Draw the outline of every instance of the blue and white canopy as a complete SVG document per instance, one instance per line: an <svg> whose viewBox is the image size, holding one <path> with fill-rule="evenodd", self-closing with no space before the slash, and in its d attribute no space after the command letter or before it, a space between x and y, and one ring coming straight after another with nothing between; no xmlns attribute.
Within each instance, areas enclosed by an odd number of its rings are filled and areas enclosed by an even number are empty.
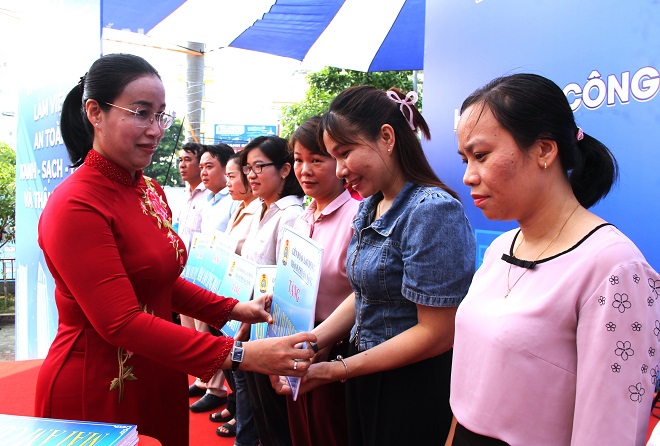
<svg viewBox="0 0 660 446"><path fill-rule="evenodd" d="M312 63L364 71L379 71L423 69L425 12L426 0L244 0L238 3L231 0L164 0L146 3L122 0L102 0L102 27L131 31L179 42L191 41L204 43L210 48L228 46L272 54Z"/></svg>

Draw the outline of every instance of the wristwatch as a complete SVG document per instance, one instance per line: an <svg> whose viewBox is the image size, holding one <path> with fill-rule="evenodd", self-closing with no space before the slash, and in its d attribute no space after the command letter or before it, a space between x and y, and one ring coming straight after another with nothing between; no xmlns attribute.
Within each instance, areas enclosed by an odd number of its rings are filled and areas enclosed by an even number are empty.
<svg viewBox="0 0 660 446"><path fill-rule="evenodd" d="M242 342L235 340L233 347L231 351L231 358L232 362L231 369L233 370L237 370L243 360L244 353L244 349L242 346Z"/></svg>

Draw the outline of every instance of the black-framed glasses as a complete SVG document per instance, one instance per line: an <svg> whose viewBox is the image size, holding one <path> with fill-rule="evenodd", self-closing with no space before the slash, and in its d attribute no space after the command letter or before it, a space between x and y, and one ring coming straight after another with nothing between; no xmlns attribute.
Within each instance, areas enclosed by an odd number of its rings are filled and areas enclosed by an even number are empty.
<svg viewBox="0 0 660 446"><path fill-rule="evenodd" d="M275 165L275 163L271 162L272 163L267 163L251 165L246 165L242 167L242 170L244 175L248 175L251 171L258 175L262 173L263 166L264 167Z"/></svg>
<svg viewBox="0 0 660 446"><path fill-rule="evenodd" d="M154 120L158 123L159 128L166 130L174 123L175 116L174 112L172 115L162 112L156 112L152 113L148 110L137 107L135 110L133 110L107 102L106 104L119 109L132 113L134 116L134 125L139 128L146 128L153 124Z"/></svg>

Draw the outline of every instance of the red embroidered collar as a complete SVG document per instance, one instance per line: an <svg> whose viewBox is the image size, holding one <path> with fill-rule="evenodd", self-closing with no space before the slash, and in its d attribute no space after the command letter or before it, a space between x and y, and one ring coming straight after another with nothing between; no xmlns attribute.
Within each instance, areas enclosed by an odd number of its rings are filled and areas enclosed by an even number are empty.
<svg viewBox="0 0 660 446"><path fill-rule="evenodd" d="M134 186L139 183L142 178L142 170L138 170L136 173L136 179L134 180L128 171L104 157L99 153L93 149L90 149L85 159L84 164L94 168L108 178L126 186Z"/></svg>

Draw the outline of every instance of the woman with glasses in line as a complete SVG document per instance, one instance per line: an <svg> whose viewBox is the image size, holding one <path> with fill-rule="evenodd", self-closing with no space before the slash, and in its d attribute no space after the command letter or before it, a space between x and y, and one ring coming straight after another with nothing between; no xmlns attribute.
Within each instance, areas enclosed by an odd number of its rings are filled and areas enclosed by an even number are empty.
<svg viewBox="0 0 660 446"><path fill-rule="evenodd" d="M260 136L251 141L242 151L241 164L246 180L254 195L261 200L262 208L258 217L253 219L251 228L242 248L242 256L258 264L275 265L279 256L279 249L282 227L292 226L303 210L302 203L303 191L295 175L292 164L293 157L288 150L287 140L276 136ZM291 440L288 427L286 397L276 394L271 386L269 378L266 374L245 372L256 427L262 446L281 445L291 445Z"/></svg>
<svg viewBox="0 0 660 446"><path fill-rule="evenodd" d="M224 369L223 371L232 390L226 408L219 412L210 414L209 419L213 422L224 423L216 429L216 434L222 437L236 437L235 442L236 446L255 446L259 443L243 370ZM262 202L254 196L251 190L246 184L240 160L241 152L236 152L228 160L226 166L226 185L231 197L238 205L227 226L225 233L238 241L235 253L240 254L254 218L261 218ZM235 338L239 340L248 340L239 330Z"/></svg>
<svg viewBox="0 0 660 446"><path fill-rule="evenodd" d="M237 349L233 340L191 330L172 323L172 311L188 315L220 328L229 318L251 322L269 320L267 298L245 303L215 295L179 277L188 257L183 242L172 229L171 213L161 186L142 174L173 118L165 112L165 90L157 71L141 57L116 53L97 60L69 93L62 106L61 131L75 172L60 184L50 196L39 223L39 243L56 284L55 295L59 319L58 331L40 370L36 388L35 416L137 425L138 433L156 438L165 446L188 445L188 374L207 378L239 359L241 369L303 375L308 363L294 364L294 359L313 356L293 347L301 341L316 339L308 334L254 342Z"/></svg>

